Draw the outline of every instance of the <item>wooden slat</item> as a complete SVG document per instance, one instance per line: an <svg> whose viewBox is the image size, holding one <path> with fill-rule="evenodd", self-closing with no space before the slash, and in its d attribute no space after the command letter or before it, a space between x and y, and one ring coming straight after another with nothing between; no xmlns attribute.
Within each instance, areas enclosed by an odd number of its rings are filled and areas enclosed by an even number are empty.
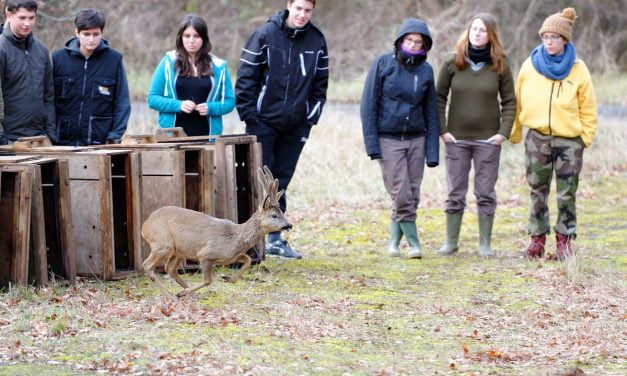
<svg viewBox="0 0 627 376"><path fill-rule="evenodd" d="M62 261L68 282L73 286L76 282L76 253L72 212L69 171L69 164L67 159L59 159L57 163L57 172L55 175L55 185L57 188L57 205L58 215L57 224L59 245L62 252Z"/></svg>
<svg viewBox="0 0 627 376"><path fill-rule="evenodd" d="M32 194L31 203L31 213L30 224L31 228L30 241L30 253L29 257L32 257L31 263L34 265L34 278L36 286L42 286L48 281L47 270L47 256L46 245L45 218L43 198L41 169L39 165L33 165L32 171L33 177L31 190Z"/></svg>
<svg viewBox="0 0 627 376"><path fill-rule="evenodd" d="M72 208L72 216L74 224L76 255L76 270L78 275L87 276L98 276L102 275L102 256L103 252L102 233L101 197L103 193L100 189L100 183L96 180L70 180L70 187L72 194L71 204Z"/></svg>
<svg viewBox="0 0 627 376"><path fill-rule="evenodd" d="M7 155L6 156L0 155L0 164L12 163L16 163L40 159L41 157L37 155L15 155L11 156Z"/></svg>
<svg viewBox="0 0 627 376"><path fill-rule="evenodd" d="M130 205L127 205L128 215L127 213L128 223L127 223L129 234L129 250L132 250L133 256L133 261L134 269L138 271L142 271L142 267L141 236L141 201L142 183L141 154L134 152L129 155L126 168L127 174L127 201Z"/></svg>
<svg viewBox="0 0 627 376"><path fill-rule="evenodd" d="M142 175L172 175L172 172L179 168L179 165L184 156L182 151L174 150L155 150L147 153L143 153L141 158L142 166ZM183 172L184 170L184 164L183 166Z"/></svg>
<svg viewBox="0 0 627 376"><path fill-rule="evenodd" d="M112 197L111 178L111 157L103 155L99 160L100 182L99 190L103 193L100 198L101 209L100 207L102 227L102 242L103 246L102 261L102 278L106 280L110 279L114 273L115 267L114 223L112 208L113 201Z"/></svg>

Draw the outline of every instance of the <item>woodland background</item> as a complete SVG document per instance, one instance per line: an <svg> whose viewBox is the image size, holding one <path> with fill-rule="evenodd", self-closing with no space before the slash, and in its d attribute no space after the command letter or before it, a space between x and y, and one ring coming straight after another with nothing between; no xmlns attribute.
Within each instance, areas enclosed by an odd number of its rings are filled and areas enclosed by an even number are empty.
<svg viewBox="0 0 627 376"><path fill-rule="evenodd" d="M338 101L358 101L364 75L373 59L379 54L390 50L397 28L405 17L418 17L426 20L434 37L434 46L429 59L436 70L447 53L451 51L460 33L471 16L480 11L486 11L496 15L501 31L502 40L516 72L533 47L540 43L537 31L546 17L572 5L578 14L574 29L573 39L579 56L584 59L594 74L615 77L627 72L627 0L570 0L566 1L516 0L353 0L330 1L319 0L314 13L314 21L325 32L330 52L331 76L330 99ZM185 13L196 13L206 18L215 54L229 60L231 72L235 73L242 46L255 27L264 22L273 12L285 8L286 0L180 0L176 1L162 0L39 0L40 8L35 34L53 50L61 47L73 34L73 19L77 10L86 7L95 7L103 11L107 18L105 37L113 47L124 53L134 99L143 100L153 71L165 51L173 48L179 21Z"/></svg>

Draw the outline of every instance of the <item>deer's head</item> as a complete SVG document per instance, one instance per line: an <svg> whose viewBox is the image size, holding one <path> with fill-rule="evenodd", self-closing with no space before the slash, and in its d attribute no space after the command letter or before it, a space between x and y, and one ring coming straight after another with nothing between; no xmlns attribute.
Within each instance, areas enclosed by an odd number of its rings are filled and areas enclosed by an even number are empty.
<svg viewBox="0 0 627 376"><path fill-rule="evenodd" d="M279 206L279 200L285 191L282 190L278 193L278 180L273 178L273 176L270 170L266 165L262 168L258 168L258 179L263 189L263 197L260 206L258 210L261 214L261 226L268 232L287 230L291 229L292 225L286 220Z"/></svg>

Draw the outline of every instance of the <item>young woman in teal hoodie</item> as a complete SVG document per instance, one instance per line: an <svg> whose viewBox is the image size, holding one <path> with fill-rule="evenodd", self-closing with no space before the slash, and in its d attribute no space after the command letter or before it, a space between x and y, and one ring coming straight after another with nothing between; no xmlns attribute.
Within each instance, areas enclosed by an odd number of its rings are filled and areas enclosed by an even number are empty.
<svg viewBox="0 0 627 376"><path fill-rule="evenodd" d="M155 70L148 96L148 107L159 111L159 126L163 128L182 127L188 136L205 135L220 135L223 129L222 116L233 110L235 103L235 98L226 61L210 54L212 48L204 19L195 15L188 15L183 18L177 34L175 50L167 52Z"/></svg>

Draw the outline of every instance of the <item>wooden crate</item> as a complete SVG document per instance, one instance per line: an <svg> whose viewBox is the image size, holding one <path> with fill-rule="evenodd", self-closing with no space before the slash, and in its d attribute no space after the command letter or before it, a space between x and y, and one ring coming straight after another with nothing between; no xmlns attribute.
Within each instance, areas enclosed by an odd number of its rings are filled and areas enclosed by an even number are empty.
<svg viewBox="0 0 627 376"><path fill-rule="evenodd" d="M75 251L74 244L69 181L69 168L67 159L20 155L22 156L6 157L0 156L0 164L13 167L28 165L38 166L34 171L32 195L30 250L28 278L29 282L41 286L49 282L62 279L73 285L76 280Z"/></svg>
<svg viewBox="0 0 627 376"><path fill-rule="evenodd" d="M112 150L129 149L140 155L141 173L141 187L137 192L141 201L141 211L138 225L140 230L143 223L153 211L163 206L171 206L185 207L186 200L185 189L185 152L179 149L179 145L173 144L140 143L138 144L116 145L115 144L98 146L98 150ZM140 246L141 252L138 252L139 262L137 269L142 271L141 264L150 254L150 247L140 236Z"/></svg>
<svg viewBox="0 0 627 376"><path fill-rule="evenodd" d="M0 170L0 217L2 221L0 228L0 288L5 289L12 285L27 285L28 279L31 205L33 180L35 176L35 166L22 166L18 167L2 166Z"/></svg>
<svg viewBox="0 0 627 376"><path fill-rule="evenodd" d="M236 223L244 223L256 210L262 193L260 184L257 180L257 171L261 164L261 145L256 140L256 136L246 135L235 135L231 136L221 136L215 140L216 149L215 156L216 171L215 175L216 197L216 216L229 219Z"/></svg>
<svg viewBox="0 0 627 376"><path fill-rule="evenodd" d="M76 252L76 271L78 275L93 276L107 280L122 278L132 273L133 269L139 269L141 265L141 242L139 230L141 222L140 180L141 168L138 154L127 150L89 150L85 148L57 147L39 147L20 152L20 154L37 154L62 157L68 160L71 198L71 210L74 227L74 241Z"/></svg>

